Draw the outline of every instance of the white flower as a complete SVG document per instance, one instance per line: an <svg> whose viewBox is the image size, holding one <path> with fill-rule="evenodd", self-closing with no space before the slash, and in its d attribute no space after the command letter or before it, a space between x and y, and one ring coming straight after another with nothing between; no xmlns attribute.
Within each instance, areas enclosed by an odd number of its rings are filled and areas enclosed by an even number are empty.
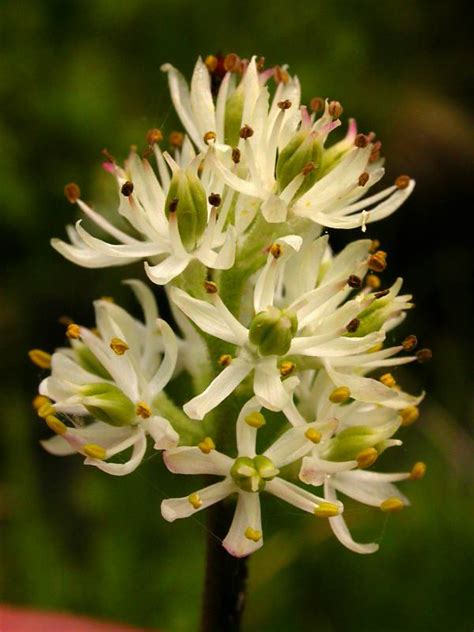
<svg viewBox="0 0 474 632"><path fill-rule="evenodd" d="M178 349L175 335L167 323L158 318L156 303L149 289L140 281L127 281L134 291L143 309L145 323L136 320L120 307L106 300L95 301L96 332L74 324L68 325L68 335L71 339L71 348L60 349L53 354L51 364L52 374L40 384L40 394L47 399L39 412L58 436L43 442L43 446L52 454L63 455L78 452L86 456L85 463L93 465L110 474L121 475L131 472L139 465L146 451L146 435L153 437L155 449L164 449L178 445L178 435L169 422L159 414L159 396L171 377L175 368ZM130 447L134 447L130 459L124 463L108 463L108 459ZM75 427L66 426L56 414L72 421ZM85 426L82 419L93 416L93 422Z"/></svg>
<svg viewBox="0 0 474 632"><path fill-rule="evenodd" d="M278 476L280 468L296 461L313 447L314 441L332 431L334 425L313 423L289 429L261 455L256 453L257 429L265 423L258 401L253 397L241 410L236 425L237 455L234 459L216 450L212 439L207 438L197 447L180 447L164 452L164 459L169 471L184 474L206 474L222 476L223 480L182 498L167 499L162 502L161 509L163 517L169 521L187 517L218 502L231 495L237 494L237 505L233 521L223 544L229 554L239 557L248 555L262 546L263 540L259 493L265 491L309 513L322 517L336 516L344 509L339 501L331 503Z"/></svg>

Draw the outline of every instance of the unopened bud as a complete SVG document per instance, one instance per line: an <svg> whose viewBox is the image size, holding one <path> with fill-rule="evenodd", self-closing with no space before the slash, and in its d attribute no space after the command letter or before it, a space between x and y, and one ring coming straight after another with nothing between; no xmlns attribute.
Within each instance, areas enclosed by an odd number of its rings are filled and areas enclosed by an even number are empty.
<svg viewBox="0 0 474 632"><path fill-rule="evenodd" d="M132 401L115 385L107 383L92 383L81 386L79 391L82 396L82 403L92 416L110 425L118 427L133 425L136 421L136 407Z"/></svg>
<svg viewBox="0 0 474 632"><path fill-rule="evenodd" d="M206 227L208 218L206 193L200 179L193 173L189 170L178 169L173 175L169 188L165 204L165 211L168 218L170 213L174 213L176 217L181 240L185 248L190 251L194 250Z"/></svg>
<svg viewBox="0 0 474 632"><path fill-rule="evenodd" d="M296 316L292 313L282 311L277 308L272 306L266 310L262 311L255 315L251 322L249 332L249 338L250 342L257 346L262 355L276 355L281 356L286 354L290 348L292 339L297 330L298 325Z"/></svg>

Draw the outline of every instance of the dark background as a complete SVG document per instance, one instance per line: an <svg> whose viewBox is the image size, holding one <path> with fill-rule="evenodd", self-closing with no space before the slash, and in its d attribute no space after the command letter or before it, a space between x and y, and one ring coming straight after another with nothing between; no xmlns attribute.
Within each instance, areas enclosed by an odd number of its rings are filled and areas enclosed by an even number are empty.
<svg viewBox="0 0 474 632"><path fill-rule="evenodd" d="M166 473L157 454L131 476L117 479L81 465L80 458L58 459L44 453L37 442L48 434L30 407L41 373L27 361L27 351L34 346L51 350L64 342L64 329L57 321L63 313L90 324L92 299L112 294L125 306L131 302L119 279L143 274L143 268L89 271L69 264L48 246L50 236L64 236L64 225L76 219L76 210L63 198L63 185L73 179L100 210L114 209L113 184L100 167L102 147L123 160L131 143L143 146L147 128L158 126L169 132L176 126L160 64L170 61L189 77L196 57L220 51L265 55L268 65L286 62L302 80L304 101L316 95L338 98L363 131L375 130L383 142L388 182L402 172L418 180L413 196L396 215L370 228L368 236L380 239L389 256L388 282L401 274L417 305L400 334L413 332L434 351L434 362L397 372L399 380L414 391L428 389L419 423L403 433L406 444L385 459L387 468L406 469L416 460L426 461L429 471L424 481L404 487L414 505L389 519L375 510L349 503L345 514L357 538L377 539L381 552L363 558L343 549L320 520L316 523L281 503L268 501L264 510L266 545L251 561L250 593L244 629L262 632L363 630L370 631L472 630L473 626L474 467L472 341L472 230L466 225L472 210L470 189L474 147L472 104L473 62L468 2L392 1L270 2L114 1L4 0L0 7L0 216L2 243L1 334L2 483L0 489L2 544L1 595L5 602L88 614L181 632L196 628L203 570L205 516L169 525L160 519L159 504L164 495L183 494L193 483ZM361 235L357 230L332 236L337 247Z"/></svg>

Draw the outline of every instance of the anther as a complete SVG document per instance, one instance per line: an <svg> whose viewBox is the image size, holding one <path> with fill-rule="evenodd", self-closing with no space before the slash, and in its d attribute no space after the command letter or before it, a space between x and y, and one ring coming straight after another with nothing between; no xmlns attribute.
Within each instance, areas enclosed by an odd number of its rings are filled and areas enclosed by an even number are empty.
<svg viewBox="0 0 474 632"><path fill-rule="evenodd" d="M384 343L380 342L378 343L369 349L368 348L368 353L374 353L379 351L383 349L383 344Z"/></svg>
<svg viewBox="0 0 474 632"><path fill-rule="evenodd" d="M302 173L303 176L307 176L308 175L316 169L316 166L313 161L309 161L303 168L301 173Z"/></svg>
<svg viewBox="0 0 474 632"><path fill-rule="evenodd" d="M257 58L256 63L256 67L258 72L262 72L264 70L266 58L262 56L261 56Z"/></svg>
<svg viewBox="0 0 474 632"><path fill-rule="evenodd" d="M168 210L170 213L174 213L177 211L179 200L178 198L173 198L170 202L168 206Z"/></svg>
<svg viewBox="0 0 474 632"><path fill-rule="evenodd" d="M377 239L373 239L371 242L369 249L370 254L371 253L374 253L379 249L381 244L379 240Z"/></svg>
<svg viewBox="0 0 474 632"><path fill-rule="evenodd" d="M44 419L49 428L54 432L59 435L64 435L67 431L67 426L59 419L53 415L49 415Z"/></svg>
<svg viewBox="0 0 474 632"><path fill-rule="evenodd" d="M40 368L45 369L49 369L51 366L51 358L52 358L51 354L39 349L33 349L28 352L28 355L31 361Z"/></svg>
<svg viewBox="0 0 474 632"><path fill-rule="evenodd" d="M240 161L241 157L241 153L239 149L237 148L233 148L231 158L232 156L232 161L236 164L238 164Z"/></svg>
<svg viewBox="0 0 474 632"><path fill-rule="evenodd" d="M358 181L358 185L362 187L364 187L367 183L370 177L368 172L364 172L359 176Z"/></svg>
<svg viewBox="0 0 474 632"><path fill-rule="evenodd" d="M198 509L203 505L202 500L198 493L193 493L188 496L188 502L192 505L194 509Z"/></svg>
<svg viewBox="0 0 474 632"><path fill-rule="evenodd" d="M281 256L282 252L282 248L281 244L277 243L273 243L269 250L269 251L272 256L276 259L277 259Z"/></svg>
<svg viewBox="0 0 474 632"><path fill-rule="evenodd" d="M130 181L126 181L122 186L121 188L121 192L125 197L129 197L133 192L134 188L134 184Z"/></svg>
<svg viewBox="0 0 474 632"><path fill-rule="evenodd" d="M144 419L147 419L151 417L152 413L152 411L150 407L147 403L143 401L138 401L136 407L136 415Z"/></svg>
<svg viewBox="0 0 474 632"><path fill-rule="evenodd" d="M146 139L148 145L152 145L159 142L163 139L163 135L160 129L156 128L155 128L147 130Z"/></svg>
<svg viewBox="0 0 474 632"><path fill-rule="evenodd" d="M380 272L384 271L387 265L386 260L386 254L384 251L378 250L369 257L368 264L370 269L376 272Z"/></svg>
<svg viewBox="0 0 474 632"><path fill-rule="evenodd" d="M365 134L360 133L355 137L354 141L354 145L359 148L365 148L368 144L369 140Z"/></svg>
<svg viewBox="0 0 474 632"><path fill-rule="evenodd" d="M32 405L35 410L38 411L46 404L51 404L50 399L42 395L36 395L32 401Z"/></svg>
<svg viewBox="0 0 474 632"><path fill-rule="evenodd" d="M399 498L395 497L391 497L381 502L380 507L381 511L386 512L396 512L401 510L404 508L404 504Z"/></svg>
<svg viewBox="0 0 474 632"><path fill-rule="evenodd" d="M277 106L282 110L287 110L291 107L292 103L290 100L286 99L277 103Z"/></svg>
<svg viewBox="0 0 474 632"><path fill-rule="evenodd" d="M171 146L175 148L179 148L183 145L184 139L184 135L182 132L176 131L172 131L174 132L171 132L168 139Z"/></svg>
<svg viewBox="0 0 474 632"><path fill-rule="evenodd" d="M244 139L245 140L253 136L254 132L254 130L248 125L244 125L240 130L239 134L240 138Z"/></svg>
<svg viewBox="0 0 474 632"><path fill-rule="evenodd" d="M380 382L386 386L390 388L396 387L397 383L395 379L391 373L387 373L382 375L379 379Z"/></svg>
<svg viewBox="0 0 474 632"><path fill-rule="evenodd" d="M310 441L315 444L318 444L321 440L321 433L317 430L314 428L309 428L305 433L305 437Z"/></svg>
<svg viewBox="0 0 474 632"><path fill-rule="evenodd" d="M103 301L110 303L115 303L115 300L113 296L108 295L104 295L100 297L100 300Z"/></svg>
<svg viewBox="0 0 474 632"><path fill-rule="evenodd" d="M116 160L114 156L105 148L104 147L101 151L101 153L110 163L115 164L116 162Z"/></svg>
<svg viewBox="0 0 474 632"><path fill-rule="evenodd" d="M416 352L416 357L418 362L420 363L424 363L430 361L432 358L432 351L428 348L423 348Z"/></svg>
<svg viewBox="0 0 474 632"><path fill-rule="evenodd" d="M67 327L66 332L66 336L70 339L76 339L80 338L80 326L75 323L70 323Z"/></svg>
<svg viewBox="0 0 474 632"><path fill-rule="evenodd" d="M361 278L355 275L350 275L347 281L347 283L350 287L354 289L358 289L361 287L362 283Z"/></svg>
<svg viewBox="0 0 474 632"><path fill-rule="evenodd" d="M346 326L346 330L350 333L355 333L359 327L360 325L360 320L356 318L353 318Z"/></svg>
<svg viewBox="0 0 474 632"><path fill-rule="evenodd" d="M372 447L360 451L357 455L356 458L359 468L364 469L370 467L376 461L378 457L378 453L376 449Z"/></svg>
<svg viewBox="0 0 474 632"><path fill-rule="evenodd" d="M68 201L72 204L76 203L80 197L81 193L79 186L75 183L68 183L64 188L64 194Z"/></svg>
<svg viewBox="0 0 474 632"><path fill-rule="evenodd" d="M218 207L220 206L222 201L220 195L216 193L211 193L208 197L208 202L214 207Z"/></svg>
<svg viewBox="0 0 474 632"><path fill-rule="evenodd" d="M203 285L205 290L207 294L214 294L218 292L218 288L215 282L205 280Z"/></svg>
<svg viewBox="0 0 474 632"><path fill-rule="evenodd" d="M215 444L212 438L210 437L205 437L205 439L199 443L197 447L201 450L201 452L205 454L209 454L210 452L216 448Z"/></svg>
<svg viewBox="0 0 474 632"><path fill-rule="evenodd" d="M251 427L258 429L265 425L266 421L262 413L255 411L246 416L244 419L245 423Z"/></svg>
<svg viewBox="0 0 474 632"><path fill-rule="evenodd" d="M418 462L413 465L412 470L411 470L409 479L413 481L422 479L425 475L426 471L426 464L423 462Z"/></svg>
<svg viewBox="0 0 474 632"><path fill-rule="evenodd" d="M394 183L397 188L402 190L407 188L409 186L411 179L409 176L405 175L401 175L396 178L395 183Z"/></svg>
<svg viewBox="0 0 474 632"><path fill-rule="evenodd" d="M379 299L384 297L388 295L390 291L388 289L384 289L374 294L375 298Z"/></svg>
<svg viewBox="0 0 474 632"><path fill-rule="evenodd" d="M39 417L45 419L50 416L54 416L56 412L54 408L49 400L48 399L46 403L45 403L37 409L37 413Z"/></svg>
<svg viewBox="0 0 474 632"><path fill-rule="evenodd" d="M107 454L105 448L97 444L87 444L82 447L82 449L85 455L91 458L95 459L104 460Z"/></svg>
<svg viewBox="0 0 474 632"><path fill-rule="evenodd" d="M204 134L203 139L206 144L208 144L211 142L215 142L217 137L216 133L212 131L209 131Z"/></svg>
<svg viewBox="0 0 474 632"><path fill-rule="evenodd" d="M324 502L316 505L314 509L314 513L317 517L328 518L336 516L340 513L339 507L336 504L328 502Z"/></svg>
<svg viewBox="0 0 474 632"><path fill-rule="evenodd" d="M262 532L258 530L256 530L248 526L244 533L245 537L250 540L257 542L261 540L262 536Z"/></svg>
<svg viewBox="0 0 474 632"><path fill-rule="evenodd" d="M205 59L205 61L204 62L207 68L210 73L214 72L216 69L218 64L218 60L216 56L212 55L208 55Z"/></svg>
<svg viewBox="0 0 474 632"><path fill-rule="evenodd" d="M329 102L328 107L328 113L335 119L339 118L342 114L343 112L343 108L340 102L338 101L334 100Z"/></svg>
<svg viewBox="0 0 474 632"><path fill-rule="evenodd" d="M339 404L346 402L350 398L351 394L350 389L346 386L342 386L333 390L329 396L329 400L333 403Z"/></svg>
<svg viewBox="0 0 474 632"><path fill-rule="evenodd" d="M115 354L120 356L124 355L127 350L129 350L129 347L127 343L121 339L116 337L112 338L109 345Z"/></svg>
<svg viewBox="0 0 474 632"><path fill-rule="evenodd" d="M289 73L284 69L280 66L278 66L278 65L274 67L274 79L277 84L281 83L286 84L289 82Z"/></svg>
<svg viewBox="0 0 474 632"><path fill-rule="evenodd" d="M411 425L418 420L419 416L419 411L418 407L414 406L410 406L405 408L400 411L401 421L401 426L407 427Z"/></svg>
<svg viewBox="0 0 474 632"><path fill-rule="evenodd" d="M226 55L223 63L224 67L227 72L235 73L241 71L241 59L236 53L231 53Z"/></svg>
<svg viewBox="0 0 474 632"><path fill-rule="evenodd" d="M402 345L404 351L409 352L413 350L417 346L418 342L417 337L414 335L409 335L403 340Z"/></svg>
<svg viewBox="0 0 474 632"><path fill-rule="evenodd" d="M374 290L378 289L381 285L381 281L379 277L373 274L368 274L365 280L366 286Z"/></svg>
<svg viewBox="0 0 474 632"><path fill-rule="evenodd" d="M296 366L294 362L290 361L284 361L280 364L279 368L280 374L283 378L289 375L295 370Z"/></svg>
<svg viewBox="0 0 474 632"><path fill-rule="evenodd" d="M324 99L323 99L319 97L313 97L310 102L310 109L314 112L316 113L324 109Z"/></svg>
<svg viewBox="0 0 474 632"><path fill-rule="evenodd" d="M226 367L230 365L233 359L231 355L229 354L224 354L219 357L218 361L218 365L221 366Z"/></svg>

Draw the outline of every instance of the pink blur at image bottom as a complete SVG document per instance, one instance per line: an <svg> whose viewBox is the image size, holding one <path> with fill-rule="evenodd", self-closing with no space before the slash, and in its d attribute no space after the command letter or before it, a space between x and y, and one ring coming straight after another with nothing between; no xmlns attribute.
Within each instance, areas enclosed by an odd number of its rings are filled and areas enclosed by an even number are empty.
<svg viewBox="0 0 474 632"><path fill-rule="evenodd" d="M0 605L0 632L147 632L146 628L138 628L118 623L98 621L83 617L64 614L49 613Z"/></svg>

